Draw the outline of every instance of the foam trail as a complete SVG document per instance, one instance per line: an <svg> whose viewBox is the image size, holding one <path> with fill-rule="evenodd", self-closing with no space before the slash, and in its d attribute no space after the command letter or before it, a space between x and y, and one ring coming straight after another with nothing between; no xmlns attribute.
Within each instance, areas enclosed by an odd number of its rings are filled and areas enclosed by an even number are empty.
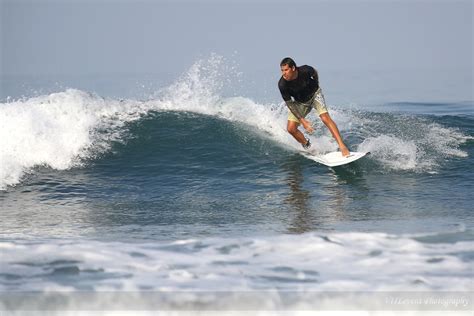
<svg viewBox="0 0 474 316"><path fill-rule="evenodd" d="M464 134L455 128L449 128L430 121L422 117L402 115L397 115L386 113L364 113L369 117L362 118L358 114L354 114L354 120L362 123L360 128L363 135L363 140L356 149L360 151L371 151L371 157L382 165L385 170L409 170L417 172L434 172L446 158L455 157L464 158L469 155L458 147L473 138Z"/></svg>
<svg viewBox="0 0 474 316"><path fill-rule="evenodd" d="M367 152L371 152L372 156L378 158L376 159L384 165L393 169L404 170L410 170L416 168L417 164L417 145L412 141L404 141L396 137L384 135L379 135L379 136L366 139L358 148L359 151Z"/></svg>

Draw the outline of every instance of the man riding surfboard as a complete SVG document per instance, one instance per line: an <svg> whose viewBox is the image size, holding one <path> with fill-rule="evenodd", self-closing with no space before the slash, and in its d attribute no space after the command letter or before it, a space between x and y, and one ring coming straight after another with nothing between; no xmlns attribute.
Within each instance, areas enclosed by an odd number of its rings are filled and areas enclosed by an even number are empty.
<svg viewBox="0 0 474 316"><path fill-rule="evenodd" d="M315 108L321 120L328 128L338 144L341 152L344 157L349 156L349 150L343 141L337 126L330 116L328 112L322 92L319 86L319 80L317 72L313 67L306 65L297 67L293 59L286 57L281 61L280 66L282 76L279 81L278 86L282 97L289 109L289 113L287 125L287 131L306 149L310 148L311 143L297 127L301 124L308 133L312 133L314 129L309 121L304 118L310 113L312 108Z"/></svg>

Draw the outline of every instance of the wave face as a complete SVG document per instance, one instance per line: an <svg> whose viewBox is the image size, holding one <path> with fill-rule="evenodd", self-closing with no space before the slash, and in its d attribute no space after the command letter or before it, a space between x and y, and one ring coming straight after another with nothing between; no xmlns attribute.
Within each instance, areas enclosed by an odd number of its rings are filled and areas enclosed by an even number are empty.
<svg viewBox="0 0 474 316"><path fill-rule="evenodd" d="M0 130L0 190L19 184L26 175L34 172L36 167L46 167L59 170L81 167L87 168L89 162L99 160L106 154L113 152L114 145L128 142L133 139L141 139L144 146L168 146L167 151L172 151L179 157L197 155L193 150L206 151L208 155L224 156L223 148L241 143L243 137L255 137L261 142L271 141L272 145L281 149L299 150L299 146L285 131L287 109L281 104L261 104L245 97L221 97L220 92L230 81L229 76L233 72L222 57L214 56L207 60L198 61L175 83L157 92L154 98L147 100L121 100L106 98L87 92L71 89L62 92L0 104L1 125ZM410 114L366 111L331 107L331 114L353 150L368 151L372 153L369 159L375 166L376 172L436 172L445 161L451 159L466 159L471 148L472 132L473 121L471 115L443 116L425 116ZM335 143L313 113L311 117L317 128L316 133L311 136L317 150L323 152L337 149ZM182 129L199 131L200 136L194 140L191 148L183 147L182 137L188 137ZM400 103L389 107L397 109L410 109L417 106L412 103ZM234 128L232 133L216 137L211 134ZM436 113L451 106L438 104L432 107ZM238 154L243 156L250 150L259 150L243 146ZM153 143L146 143L149 133L154 134ZM168 125L167 138L162 135L164 125ZM419 103L417 109L429 106ZM135 163L148 158L142 156ZM204 124L209 124L206 128L199 129ZM221 161L223 167L230 167ZM168 144L159 143L167 140Z"/></svg>

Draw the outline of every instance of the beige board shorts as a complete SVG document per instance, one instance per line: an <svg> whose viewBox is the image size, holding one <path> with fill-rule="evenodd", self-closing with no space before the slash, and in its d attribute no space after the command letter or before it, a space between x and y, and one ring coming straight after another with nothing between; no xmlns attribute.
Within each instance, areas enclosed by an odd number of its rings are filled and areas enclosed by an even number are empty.
<svg viewBox="0 0 474 316"><path fill-rule="evenodd" d="M298 107L300 111L305 118L309 113L313 107L317 112L319 116L320 115L328 112L323 93L319 87L318 89L311 98L311 99L304 103L296 102L296 106ZM300 124L299 120L289 109L288 121L292 121Z"/></svg>

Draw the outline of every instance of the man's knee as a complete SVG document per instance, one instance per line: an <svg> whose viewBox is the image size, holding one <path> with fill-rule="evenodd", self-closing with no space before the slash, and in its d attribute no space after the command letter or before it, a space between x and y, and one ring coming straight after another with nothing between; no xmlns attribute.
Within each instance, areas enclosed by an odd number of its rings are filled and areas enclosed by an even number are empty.
<svg viewBox="0 0 474 316"><path fill-rule="evenodd" d="M332 122L332 120L328 113L324 113L320 115L320 118L322 122L326 125L327 125Z"/></svg>
<svg viewBox="0 0 474 316"><path fill-rule="evenodd" d="M290 134L294 135L293 134L297 133L298 124L292 121L289 121L287 125L287 130Z"/></svg>

